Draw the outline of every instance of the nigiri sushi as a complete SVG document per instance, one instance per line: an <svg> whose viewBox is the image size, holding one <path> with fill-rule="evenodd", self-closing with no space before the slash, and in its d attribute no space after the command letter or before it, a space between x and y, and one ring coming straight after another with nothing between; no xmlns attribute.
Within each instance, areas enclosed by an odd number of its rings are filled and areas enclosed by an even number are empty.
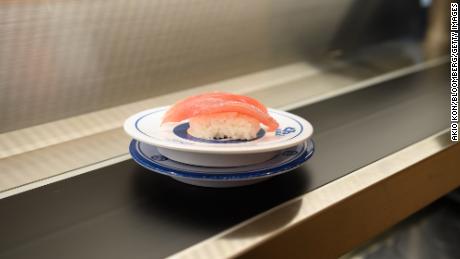
<svg viewBox="0 0 460 259"><path fill-rule="evenodd" d="M189 126L188 133L195 137L206 139L235 139L247 140L256 138L262 124L266 126L267 131L274 131L278 126L277 121L269 115L267 109L263 104L256 100L246 96L220 92L213 92L193 96L183 99L172 106L164 115L162 123L174 122L178 122L189 119Z"/></svg>

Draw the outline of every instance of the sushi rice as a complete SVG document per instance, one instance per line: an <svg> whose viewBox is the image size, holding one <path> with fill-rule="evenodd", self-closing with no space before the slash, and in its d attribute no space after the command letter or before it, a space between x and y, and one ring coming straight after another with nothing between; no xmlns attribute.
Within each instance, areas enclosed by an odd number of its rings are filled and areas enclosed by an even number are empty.
<svg viewBox="0 0 460 259"><path fill-rule="evenodd" d="M205 139L233 139L248 140L256 138L257 134L260 129L260 124L258 120L246 115L235 112L223 112L225 113L220 113L196 116L189 119L190 126L188 130L189 134L195 137Z"/></svg>

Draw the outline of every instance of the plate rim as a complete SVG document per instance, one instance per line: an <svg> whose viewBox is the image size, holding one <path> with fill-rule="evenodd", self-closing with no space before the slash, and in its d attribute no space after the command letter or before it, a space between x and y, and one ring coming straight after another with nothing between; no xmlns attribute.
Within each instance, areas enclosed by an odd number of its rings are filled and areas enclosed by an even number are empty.
<svg viewBox="0 0 460 259"><path fill-rule="evenodd" d="M164 166L155 164L137 152L136 145L140 141L133 139L129 146L129 151L134 161L148 170L168 176L173 177L177 177L191 179L211 181L236 181L256 179L275 176L292 170L300 166L312 157L315 151L315 145L313 140L309 139L305 141L306 147L304 151L294 160L275 166L271 168L267 168L246 173L242 172L230 174L219 173L219 174L184 172Z"/></svg>
<svg viewBox="0 0 460 259"><path fill-rule="evenodd" d="M178 143L171 142L163 140L158 140L143 134L135 126L140 119L154 112L162 110L166 110L171 106L162 106L160 107L145 110L132 115L125 120L123 127L126 133L134 139L152 145L163 148L173 150L207 154L205 153L220 154L251 154L267 152L280 150L295 146L311 138L314 131L313 127L310 122L303 118L294 114L285 111L269 108L268 107L269 112L274 112L294 120L303 128L303 132L295 137L283 142L280 142L270 146L244 146L238 147L237 145L224 147L222 146L217 146L185 145Z"/></svg>

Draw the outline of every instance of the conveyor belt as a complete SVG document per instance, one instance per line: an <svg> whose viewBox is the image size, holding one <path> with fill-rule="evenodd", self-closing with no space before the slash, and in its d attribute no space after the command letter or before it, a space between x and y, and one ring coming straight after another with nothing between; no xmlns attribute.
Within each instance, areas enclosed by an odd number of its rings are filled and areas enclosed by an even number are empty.
<svg viewBox="0 0 460 259"><path fill-rule="evenodd" d="M313 158L304 166L292 172L257 185L234 189L209 189L189 186L160 175L145 170L130 160L0 200L0 258L155 258L170 255L220 232L246 219L336 179L448 127L448 85L447 66L441 66L376 85L369 88L291 111L308 119L315 127L314 139L317 149Z"/></svg>

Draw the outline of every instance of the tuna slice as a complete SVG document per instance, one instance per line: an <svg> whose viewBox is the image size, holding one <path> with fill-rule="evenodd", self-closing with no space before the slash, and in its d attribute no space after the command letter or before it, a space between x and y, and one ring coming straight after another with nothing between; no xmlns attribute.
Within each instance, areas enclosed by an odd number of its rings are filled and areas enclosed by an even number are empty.
<svg viewBox="0 0 460 259"><path fill-rule="evenodd" d="M205 115L209 115L227 112L235 112L249 116L257 120L268 127L268 131L273 131L278 127L278 123L269 115L266 107L258 101L250 97L238 95L219 92L213 92L189 97L178 102L169 109L165 115L162 123L173 122L179 122L196 116Z"/></svg>

